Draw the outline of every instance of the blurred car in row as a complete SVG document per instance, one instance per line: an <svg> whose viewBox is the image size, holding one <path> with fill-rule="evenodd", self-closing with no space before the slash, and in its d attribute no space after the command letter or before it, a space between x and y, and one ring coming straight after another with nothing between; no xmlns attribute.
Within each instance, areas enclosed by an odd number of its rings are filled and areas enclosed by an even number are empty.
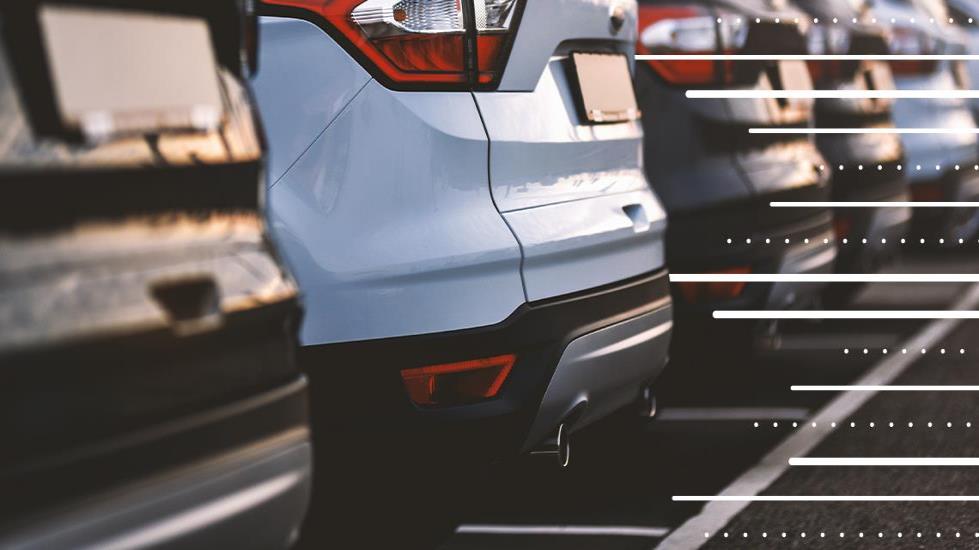
<svg viewBox="0 0 979 550"><path fill-rule="evenodd" d="M900 128L936 128L952 132L902 135L907 161L906 171L911 182L911 192L914 201L973 201L979 198L979 171L974 169L979 159L979 140L974 132L975 122L968 100L948 97L935 97L930 99L898 100L893 106L894 122ZM946 4L941 0L878 0L873 3L873 12L879 21L887 23L889 30L891 52L897 54L966 54L968 39L958 26L950 22ZM956 91L971 88L967 68L963 61L941 60L891 61L896 88L906 90ZM944 238L946 246L956 246L960 240L972 239L979 231L979 209L961 208L919 208L914 211L913 234L931 243Z"/></svg>
<svg viewBox="0 0 979 550"><path fill-rule="evenodd" d="M686 60L651 60L636 66L636 85L644 123L647 176L668 210L667 264L673 273L831 273L837 253L832 211L824 207L772 209L770 201L827 201L830 197L829 176L815 141L805 134L751 134L748 129L807 127L814 121L812 99L687 99L685 91L692 88L739 90L812 89L812 83L804 61L787 60L737 61ZM640 31L637 49L640 54L804 54L808 50L804 26L794 22L805 15L789 6L776 12L763 0L716 1L712 0L669 1L645 0L640 5ZM811 306L824 288L822 284L683 282L675 284L676 324L675 349L683 352L703 350L705 334L726 349L750 352L778 330L772 322L725 323L721 328L711 317L715 309L785 309Z"/></svg>
<svg viewBox="0 0 979 550"><path fill-rule="evenodd" d="M897 133L875 133L893 127L893 100L872 98L847 99L821 98L815 101L814 127L836 133L822 133L815 136L817 145L826 160L827 171L832 174L831 200L837 203L907 201L911 199L901 139ZM834 228L839 244L836 271L842 273L862 273L875 271L897 255L899 249L894 245L910 231L912 212L911 207L861 207L835 206L834 211ZM807 35L809 54L885 55L889 53L887 32L877 21L868 3L845 0L797 0L796 4L805 10L810 19L824 22L810 25ZM894 90L893 76L888 62L877 59L863 59L858 61L810 61L808 65L816 89L852 91ZM824 295L832 305L843 304L859 288L859 284L833 284Z"/></svg>
<svg viewBox="0 0 979 550"><path fill-rule="evenodd" d="M6 193L0 204L0 432L4 439L0 455L0 546L7 548L283 548L294 541L309 498L311 459L304 380L293 358L300 311L296 285L275 256L264 231L262 195L264 154L248 89L250 21L237 0L205 2L17 2L0 5L0 173Z"/></svg>
<svg viewBox="0 0 979 550"><path fill-rule="evenodd" d="M268 131L271 154L269 192L271 229L305 294L306 314L301 332L300 362L310 380L313 420L318 436L343 437L352 463L361 467L378 456L377 476L396 477L385 487L412 480L423 486L393 493L431 494L436 478L464 478L470 465L530 453L554 453L560 465L569 463L569 435L633 403L648 414L653 408L652 384L665 365L672 324L669 288L664 262L665 213L643 175L642 128L630 78L636 26L635 4L615 0L359 1L265 0L262 5L261 70L253 82ZM326 490L315 492L309 522L328 517L336 496ZM413 449L385 474L388 448ZM340 451L321 456L316 468L336 472ZM351 508L362 495L364 511L377 511L376 499L358 493L345 500Z"/></svg>

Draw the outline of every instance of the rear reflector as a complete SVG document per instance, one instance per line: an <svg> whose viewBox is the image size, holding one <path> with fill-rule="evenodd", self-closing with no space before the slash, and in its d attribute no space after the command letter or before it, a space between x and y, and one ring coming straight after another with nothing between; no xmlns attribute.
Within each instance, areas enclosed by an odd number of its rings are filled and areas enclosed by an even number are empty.
<svg viewBox="0 0 979 550"><path fill-rule="evenodd" d="M509 374L516 360L516 354L507 354L493 357L402 370L401 375L406 389L412 402L422 406L445 405L455 405L471 403L495 397Z"/></svg>
<svg viewBox="0 0 979 550"><path fill-rule="evenodd" d="M746 282L681 282L676 284L685 301L692 304L710 300L724 300L738 298L746 286ZM712 272L720 274L744 274L751 273L751 267L733 267Z"/></svg>
<svg viewBox="0 0 979 550"><path fill-rule="evenodd" d="M852 229L852 218L843 216L837 214L833 221L834 231L837 238L844 238L850 236Z"/></svg>
<svg viewBox="0 0 979 550"><path fill-rule="evenodd" d="M945 188L943 182L939 181L937 182L917 183L911 186L912 197L914 201L933 202L939 202L945 200Z"/></svg>
<svg viewBox="0 0 979 550"><path fill-rule="evenodd" d="M394 85L453 84L467 86L492 84L502 72L507 42L515 32L515 19L519 0L264 0L264 5L303 9L323 19L329 27L341 33L349 45L390 83ZM288 15L273 10L267 12L277 15Z"/></svg>

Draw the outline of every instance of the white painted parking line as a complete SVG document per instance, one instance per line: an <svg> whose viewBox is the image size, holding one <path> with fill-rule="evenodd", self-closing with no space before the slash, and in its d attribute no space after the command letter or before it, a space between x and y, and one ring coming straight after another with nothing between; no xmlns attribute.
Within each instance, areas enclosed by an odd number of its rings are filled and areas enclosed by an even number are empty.
<svg viewBox="0 0 979 550"><path fill-rule="evenodd" d="M971 457L794 457L789 460L790 466L879 466L883 467L892 466L979 466L979 458Z"/></svg>
<svg viewBox="0 0 979 550"><path fill-rule="evenodd" d="M716 319L907 319L946 320L979 319L979 310L952 310L715 310L712 315Z"/></svg>
<svg viewBox="0 0 979 550"><path fill-rule="evenodd" d="M818 426L809 430L797 430L771 451L754 467L748 470L718 494L698 499L688 496L675 496L673 500L684 501L698 500L707 502L700 514L692 517L667 537L658 547L664 550L696 548L703 544L704 532L713 533L721 529L754 499L761 501L773 496L758 496L789 468L788 460L793 457L804 456L836 429L830 423L850 416L873 396L874 392L845 392L833 399L811 419ZM892 382L920 356L915 354L892 354L883 359L858 380L859 385L886 385ZM906 347L916 349L931 347L950 334L961 322L954 319L942 319L930 323L908 340ZM979 285L972 285L953 306L956 310L979 307ZM814 495L823 498L855 498L851 497L834 497ZM922 497L904 496L909 500ZM797 501L804 498L792 497ZM963 499L964 497L945 497Z"/></svg>
<svg viewBox="0 0 979 550"><path fill-rule="evenodd" d="M462 534L526 535L566 535L589 536L615 536L660 538L668 534L670 530L664 527L618 526L583 526L561 525L552 526L538 525L499 525L469 524L458 526L455 533Z"/></svg>
<svg viewBox="0 0 979 550"><path fill-rule="evenodd" d="M979 391L979 385L794 385L790 387L791 391L814 391L818 392L833 391L868 392L974 392Z"/></svg>
<svg viewBox="0 0 979 550"><path fill-rule="evenodd" d="M673 408L665 408L658 413L655 418L658 421L737 421L760 420L790 420L800 421L808 419L810 410L802 408L724 407L688 408L677 407Z"/></svg>

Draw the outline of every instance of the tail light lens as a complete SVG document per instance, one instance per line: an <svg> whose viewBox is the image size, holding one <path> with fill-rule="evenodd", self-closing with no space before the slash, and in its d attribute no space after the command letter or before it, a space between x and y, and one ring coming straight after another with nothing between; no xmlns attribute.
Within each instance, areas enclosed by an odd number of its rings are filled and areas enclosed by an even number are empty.
<svg viewBox="0 0 979 550"><path fill-rule="evenodd" d="M937 47L937 41L929 35L915 28L897 25L893 27L889 46L892 54L915 55L927 55L936 53ZM933 60L899 60L889 62L894 75L924 75L933 73L937 67L937 62Z"/></svg>
<svg viewBox="0 0 979 550"><path fill-rule="evenodd" d="M514 353L492 357L402 370L401 375L409 397L413 403L420 406L447 405L456 405L475 402L496 396L510 372L516 360Z"/></svg>
<svg viewBox="0 0 979 550"><path fill-rule="evenodd" d="M743 282L681 282L676 284L681 295L687 303L693 304L708 301L734 299L741 295L747 283ZM714 273L727 274L746 274L751 273L751 267L734 267L715 271Z"/></svg>
<svg viewBox="0 0 979 550"><path fill-rule="evenodd" d="M748 31L748 23L740 18L729 14L714 16L704 8L684 6L655 6L641 5L639 12L640 33L637 51L641 54L712 54L716 52L733 53L742 48L746 42ZM669 84L686 85L711 84L718 81L717 68L731 62L718 63L706 60L676 61L656 61L646 62ZM731 73L724 69L723 74Z"/></svg>
<svg viewBox="0 0 979 550"><path fill-rule="evenodd" d="M324 20L328 27L339 32L360 58L365 59L393 85L447 84L452 85L492 84L502 72L507 42L515 32L517 8L520 0L265 0L265 5L292 8L300 8ZM271 9L272 14L282 15Z"/></svg>

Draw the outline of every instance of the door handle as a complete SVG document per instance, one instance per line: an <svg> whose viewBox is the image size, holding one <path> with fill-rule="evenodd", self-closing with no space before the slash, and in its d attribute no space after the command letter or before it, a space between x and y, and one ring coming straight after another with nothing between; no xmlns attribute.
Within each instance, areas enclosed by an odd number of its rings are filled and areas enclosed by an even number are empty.
<svg viewBox="0 0 979 550"><path fill-rule="evenodd" d="M193 277L183 279L158 282L150 286L150 293L154 300L166 313L175 333L180 336L185 336L213 330L221 326L223 322L218 289L213 279L209 277Z"/></svg>
<svg viewBox="0 0 979 550"><path fill-rule="evenodd" d="M645 209L642 204L635 203L623 206L622 209L628 218L629 217L633 224L633 228L636 233L645 232L650 228L650 223L646 214Z"/></svg>

